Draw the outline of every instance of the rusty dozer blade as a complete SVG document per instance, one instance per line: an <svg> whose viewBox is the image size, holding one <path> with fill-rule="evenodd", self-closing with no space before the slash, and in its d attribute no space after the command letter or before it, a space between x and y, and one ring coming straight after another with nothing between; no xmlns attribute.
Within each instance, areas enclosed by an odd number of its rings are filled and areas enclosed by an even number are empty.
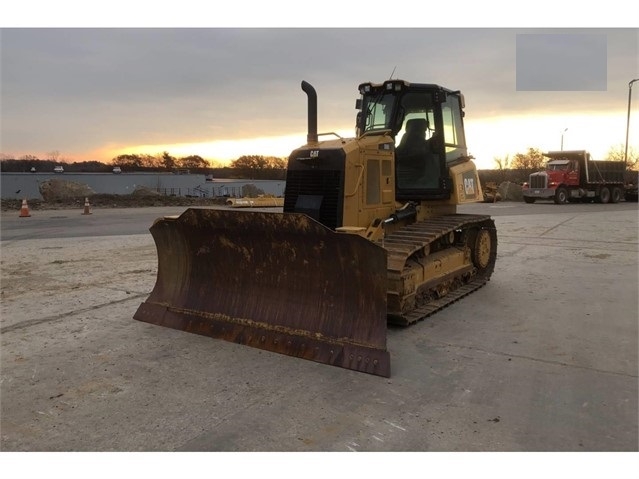
<svg viewBox="0 0 639 479"><path fill-rule="evenodd" d="M158 252L158 270L156 284L148 299L141 304L134 316L138 320L314 361L386 377L390 376L390 355L386 349L387 309L386 253L384 249L359 236L334 232L306 215L295 213L270 213L190 208L179 216L157 219L150 229Z"/></svg>

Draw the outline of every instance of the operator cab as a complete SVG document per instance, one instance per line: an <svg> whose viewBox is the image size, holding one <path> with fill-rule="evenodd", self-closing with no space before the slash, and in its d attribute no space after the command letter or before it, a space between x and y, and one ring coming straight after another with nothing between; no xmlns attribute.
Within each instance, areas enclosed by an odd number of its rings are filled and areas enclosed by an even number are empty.
<svg viewBox="0 0 639 479"><path fill-rule="evenodd" d="M360 111L357 116L357 135L390 133L395 143L395 173L397 198L404 200L446 199L450 197L452 185L448 173L448 165L457 161L468 159L463 126L463 98L461 94L433 84L417 84L399 80L389 80L381 84L365 83L360 85L359 90L362 95L356 106Z"/></svg>

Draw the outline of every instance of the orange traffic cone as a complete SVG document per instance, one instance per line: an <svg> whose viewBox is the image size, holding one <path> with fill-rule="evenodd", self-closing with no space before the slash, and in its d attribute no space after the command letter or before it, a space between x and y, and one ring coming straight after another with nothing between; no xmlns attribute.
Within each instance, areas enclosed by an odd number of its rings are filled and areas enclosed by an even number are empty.
<svg viewBox="0 0 639 479"><path fill-rule="evenodd" d="M29 210L28 204L26 199L23 199L22 202L20 213L19 217L29 217L31 216Z"/></svg>
<svg viewBox="0 0 639 479"><path fill-rule="evenodd" d="M90 206L89 202L88 197L85 197L85 201L83 215L88 215L92 214L90 210Z"/></svg>

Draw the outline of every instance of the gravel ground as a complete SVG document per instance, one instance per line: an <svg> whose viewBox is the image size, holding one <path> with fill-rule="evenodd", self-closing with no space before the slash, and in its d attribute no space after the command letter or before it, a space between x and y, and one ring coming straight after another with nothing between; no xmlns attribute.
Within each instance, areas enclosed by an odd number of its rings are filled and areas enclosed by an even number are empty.
<svg viewBox="0 0 639 479"><path fill-rule="evenodd" d="M169 206L206 206L211 205L224 204L226 198L196 198L175 196L153 195L128 195L96 194L89 197L89 202L92 208L129 208L146 207ZM72 209L82 208L85 201L85 197L73 197L69 198L61 198L50 201L35 199L27 201L29 208L35 210L49 210ZM1 211L19 211L21 208L22 200L16 199L0 199Z"/></svg>

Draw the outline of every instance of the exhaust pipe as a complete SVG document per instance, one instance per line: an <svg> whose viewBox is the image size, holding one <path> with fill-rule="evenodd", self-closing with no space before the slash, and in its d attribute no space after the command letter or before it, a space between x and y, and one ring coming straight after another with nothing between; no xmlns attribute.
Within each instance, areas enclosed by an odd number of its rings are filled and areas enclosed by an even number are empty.
<svg viewBox="0 0 639 479"><path fill-rule="evenodd" d="M302 90L308 95L308 125L307 142L309 143L318 142L317 123L317 95L314 87L305 81L302 81L301 86Z"/></svg>

